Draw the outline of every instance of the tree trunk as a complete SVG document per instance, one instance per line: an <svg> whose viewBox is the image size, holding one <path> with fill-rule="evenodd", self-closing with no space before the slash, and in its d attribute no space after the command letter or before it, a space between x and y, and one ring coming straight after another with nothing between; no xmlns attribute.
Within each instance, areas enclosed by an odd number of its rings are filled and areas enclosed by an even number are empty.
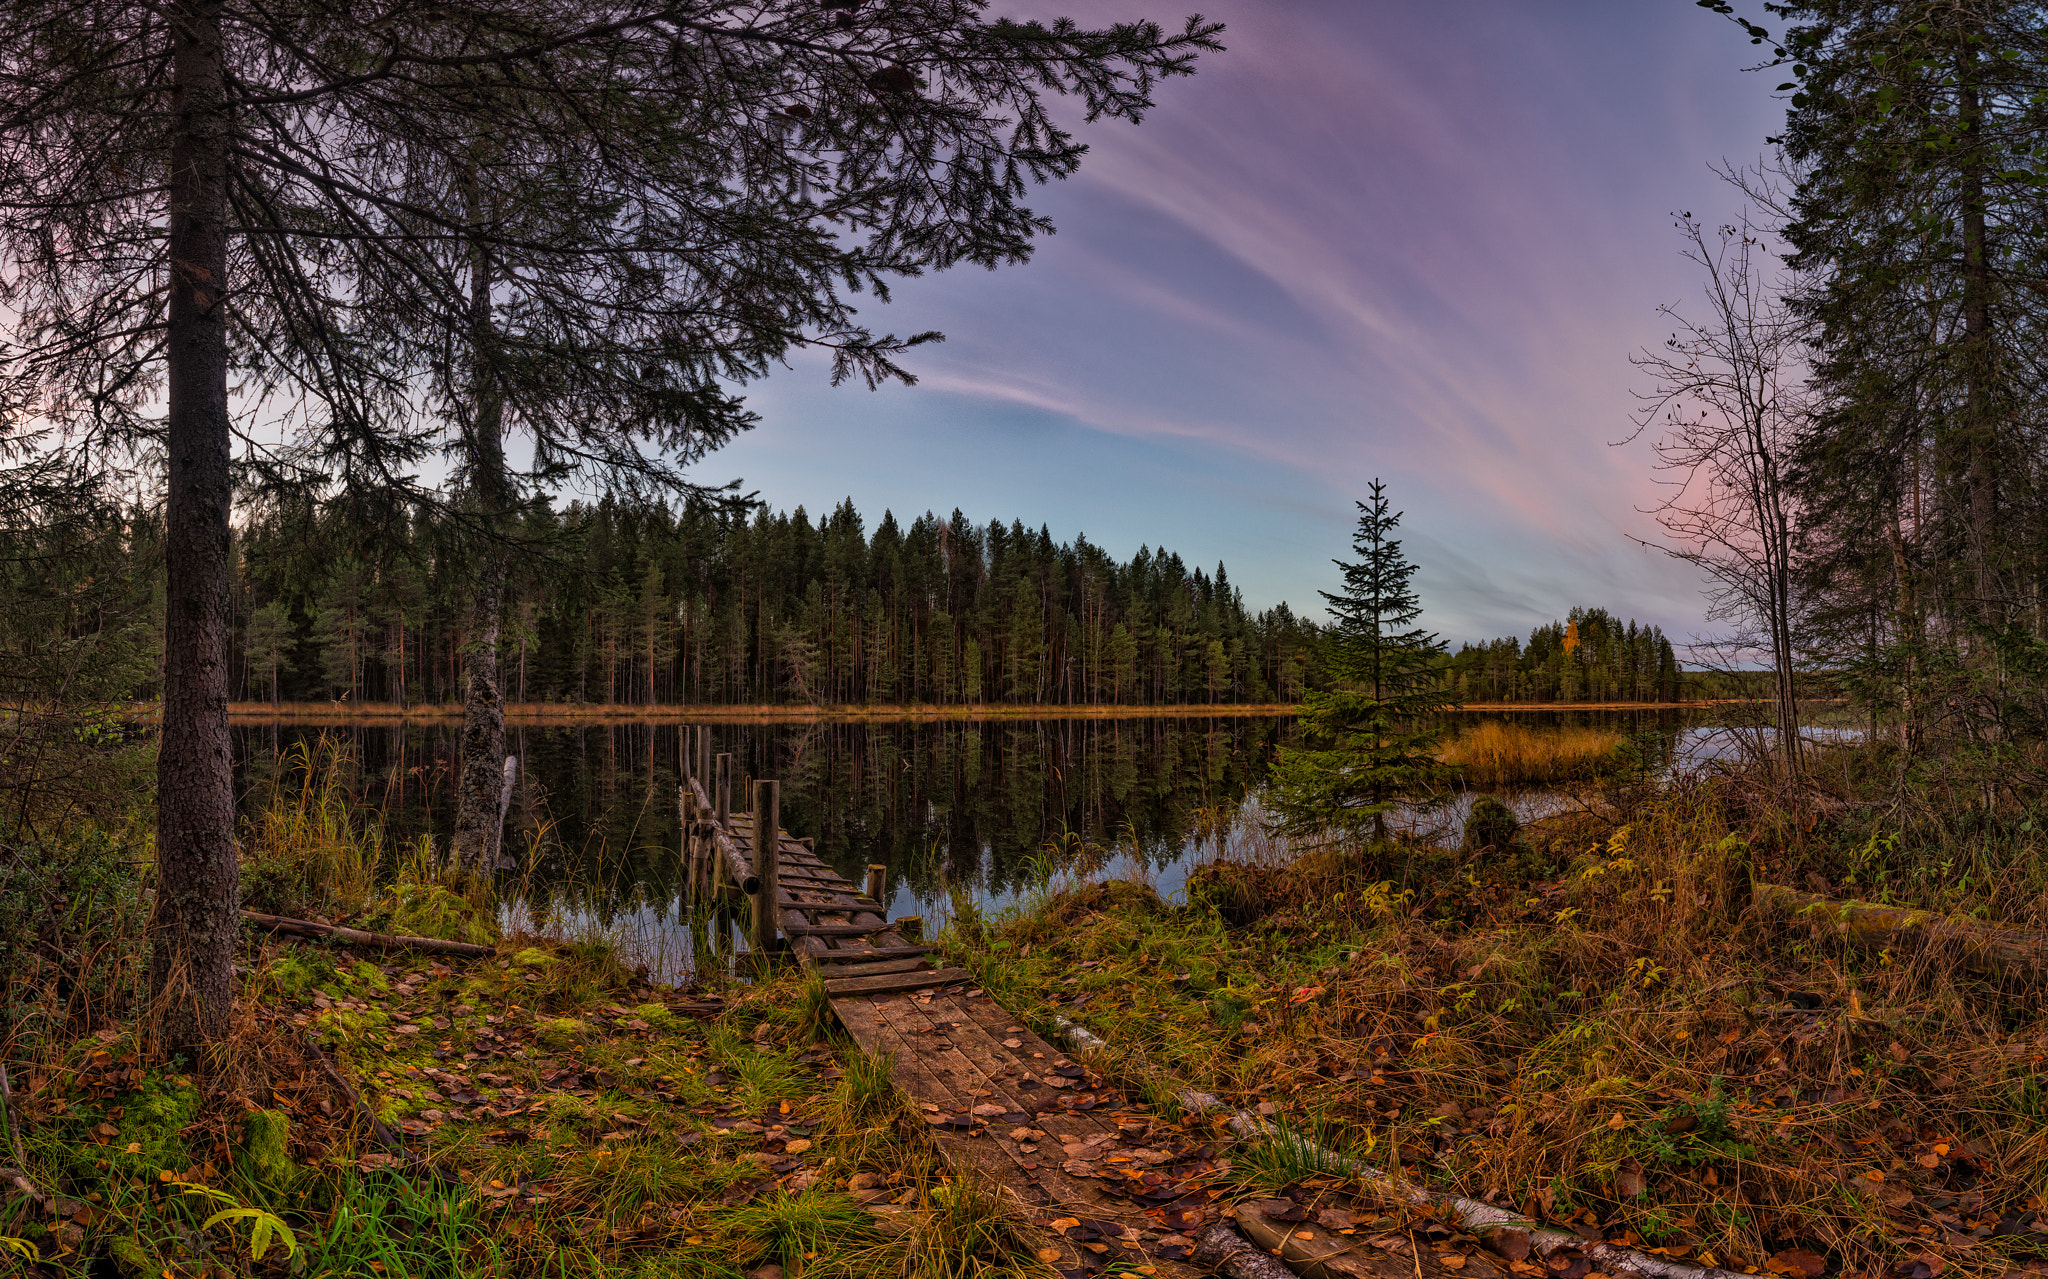
<svg viewBox="0 0 2048 1279"><path fill-rule="evenodd" d="M498 659L499 609L505 575L502 553L494 546L487 548L478 567L472 596L463 693L464 717L460 743L460 777L454 839L456 853L462 864L476 872L496 870L502 830L499 807L502 761L505 755L503 701Z"/></svg>
<svg viewBox="0 0 2048 1279"><path fill-rule="evenodd" d="M492 369L491 268L487 254L481 248L473 252L471 285L472 403L465 452L478 557L465 652L464 721L460 744L460 777L454 839L457 856L471 871L487 873L497 869L502 829L498 797L504 753L504 703L498 656L500 607L506 578L504 550L497 537L508 509L509 484L502 444L504 401Z"/></svg>
<svg viewBox="0 0 2048 1279"><path fill-rule="evenodd" d="M1963 135L1961 153L1963 280L1963 310L1965 333L1964 371L1967 385L1966 455L1970 557L1977 618L1994 625L2002 619L1999 597L1996 548L1998 501L1995 470L1996 432L1995 410L1991 402L1992 358L1991 282L1987 251L1986 179L1982 132L1982 109L1974 80L1975 52L1967 51L1961 56L1959 106Z"/></svg>
<svg viewBox="0 0 2048 1279"><path fill-rule="evenodd" d="M225 312L221 307L227 268L227 123L220 0L180 0L171 8L175 121L169 177L167 383L167 494L164 698L158 767L156 895L151 923L150 986L163 1051L202 1060L202 1050L225 1039L229 1028L234 953L240 927L229 728L227 719L231 485Z"/></svg>

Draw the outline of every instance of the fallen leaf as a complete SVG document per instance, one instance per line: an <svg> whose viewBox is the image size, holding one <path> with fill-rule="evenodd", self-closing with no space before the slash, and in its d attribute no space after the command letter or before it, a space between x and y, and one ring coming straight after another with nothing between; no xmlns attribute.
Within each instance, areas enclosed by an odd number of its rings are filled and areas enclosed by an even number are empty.
<svg viewBox="0 0 2048 1279"><path fill-rule="evenodd" d="M1626 1126L1626 1121L1624 1117L1620 1112L1616 1112L1611 1117L1606 1126L1611 1130L1620 1130Z"/></svg>
<svg viewBox="0 0 2048 1279"><path fill-rule="evenodd" d="M1775 1274L1787 1276L1791 1279L1817 1279L1825 1273L1827 1264L1825 1259L1811 1251L1800 1249L1787 1249L1774 1254L1765 1262L1765 1268Z"/></svg>
<svg viewBox="0 0 2048 1279"><path fill-rule="evenodd" d="M1622 1161L1615 1172L1615 1187L1623 1196L1636 1197L1645 1194L1647 1190L1647 1180L1639 1161L1632 1157Z"/></svg>
<svg viewBox="0 0 2048 1279"><path fill-rule="evenodd" d="M1521 1227L1505 1227L1486 1236L1490 1246L1500 1255L1512 1262L1523 1262L1529 1257L1532 1247L1529 1231Z"/></svg>
<svg viewBox="0 0 2048 1279"><path fill-rule="evenodd" d="M801 1138L787 1142L784 1148L785 1155L799 1155L811 1149L813 1144L810 1140Z"/></svg>

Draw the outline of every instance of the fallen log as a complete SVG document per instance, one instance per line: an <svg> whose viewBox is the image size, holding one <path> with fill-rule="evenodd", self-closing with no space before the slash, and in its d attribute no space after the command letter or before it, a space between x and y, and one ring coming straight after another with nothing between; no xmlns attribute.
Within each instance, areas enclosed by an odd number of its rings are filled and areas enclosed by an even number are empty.
<svg viewBox="0 0 2048 1279"><path fill-rule="evenodd" d="M1411 1237L1400 1238L1414 1258L1396 1263L1385 1251L1370 1244L1365 1238L1339 1237L1313 1221L1275 1222L1264 1213L1267 1202L1250 1201L1236 1205L1230 1212L1243 1236L1285 1262L1288 1269L1303 1279L1379 1279L1383 1276L1405 1278L1413 1271L1420 1274L1423 1253L1414 1251L1421 1245ZM1504 1267L1494 1266L1493 1273L1500 1274ZM1431 1266L1440 1276L1443 1267ZM1291 1201L1278 1201L1291 1208Z"/></svg>
<svg viewBox="0 0 2048 1279"><path fill-rule="evenodd" d="M1546 1260L1559 1253L1584 1257L1594 1268L1608 1274L1624 1272L1650 1279L1749 1279L1740 1272L1667 1258L1612 1244L1585 1240L1576 1234L1546 1226L1523 1214L1413 1183L1284 1130L1266 1118L1231 1108L1215 1096L1188 1088L1177 1092L1178 1102L1190 1112L1223 1113L1232 1132L1245 1140L1264 1140L1279 1136L1332 1169L1357 1178L1362 1188L1385 1201L1413 1206L1432 1206L1447 1213L1461 1227L1481 1239L1491 1251L1517 1262L1533 1254ZM1055 1017L1056 1029L1077 1050L1107 1054L1110 1048L1107 1042L1068 1019ZM1160 1073L1141 1060L1125 1057L1156 1076ZM1308 1269L1297 1265L1295 1272L1307 1277Z"/></svg>
<svg viewBox="0 0 2048 1279"><path fill-rule="evenodd" d="M1761 905L1817 924L1840 936L1883 947L1914 936L1953 947L1962 964L1986 973L2048 971L2048 932L2004 928L1928 911L1832 899L1778 885L1760 883L1754 886L1754 899Z"/></svg>
<svg viewBox="0 0 2048 1279"><path fill-rule="evenodd" d="M1209 1224L1196 1236L1193 1260L1231 1279L1294 1279L1294 1272L1279 1260L1249 1243L1227 1219Z"/></svg>
<svg viewBox="0 0 2048 1279"><path fill-rule="evenodd" d="M340 926L243 910L244 920L268 930L316 938L333 938L353 944L383 949L407 949L472 958L488 958L496 953L495 948L441 939L376 933Z"/></svg>

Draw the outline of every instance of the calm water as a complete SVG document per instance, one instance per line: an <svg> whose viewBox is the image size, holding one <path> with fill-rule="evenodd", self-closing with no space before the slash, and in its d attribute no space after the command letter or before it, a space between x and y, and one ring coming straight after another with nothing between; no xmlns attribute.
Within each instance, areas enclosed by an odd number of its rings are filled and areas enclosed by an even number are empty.
<svg viewBox="0 0 2048 1279"><path fill-rule="evenodd" d="M783 826L814 839L820 856L857 884L870 861L887 866L894 914L942 914L949 888L965 889L986 906L1002 906L1033 881L1049 846L1088 851L1126 874L1141 868L1165 895L1179 890L1190 866L1250 837L1258 819L1256 798L1276 747L1290 739L1289 720L1220 718L711 726L715 751L732 751L740 776L780 779ZM675 725L597 723L508 728L508 749L524 762L506 839L533 867L524 908L561 922L588 920L607 927L667 931L677 915L679 730ZM391 835L445 837L454 822L455 724L384 726L242 725L236 729L238 783L246 807L261 805L287 749L324 735L346 744L355 759L355 786L364 800L382 810ZM1585 722L1627 731L1653 730L1667 759L1693 763L1719 752L1716 739L1677 711L1516 712L1515 721L1540 726ZM1515 803L1533 817L1549 797L1529 792Z"/></svg>

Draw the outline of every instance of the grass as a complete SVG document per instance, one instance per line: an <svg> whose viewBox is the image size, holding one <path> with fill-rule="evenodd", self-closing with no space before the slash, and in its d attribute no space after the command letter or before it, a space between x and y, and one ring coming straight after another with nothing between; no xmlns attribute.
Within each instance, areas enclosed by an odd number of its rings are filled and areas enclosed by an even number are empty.
<svg viewBox="0 0 2048 1279"><path fill-rule="evenodd" d="M1167 903L1133 884L1081 884L983 926L983 941L950 934L948 958L974 969L1044 1032L1056 1015L1080 1021L1164 1079L1189 1083L1375 1166L1622 1242L1740 1269L1785 1273L1792 1253L1822 1254L1841 1275L1908 1274L1930 1252L1957 1274L2002 1275L2048 1261L2041 1235L2016 1228L2048 1195L2048 1101L2037 1074L2048 1051L2048 1004L2033 980L1976 975L1923 948L1859 949L1813 921L1775 917L1751 906L1750 877L1802 884L1811 875L1837 895L1872 895L2038 927L2048 878L2024 803L1977 819L1972 839L1876 829L1877 809L1848 802L1887 776L1884 761L1842 750L1822 756L1804 809L1739 772L1587 794L1585 811L1540 825L1530 848L1483 853L1402 845L1371 850L1249 848L1191 874L1185 902ZM1232 1156L1247 1192L1337 1182L1307 1143L1285 1137Z"/></svg>
<svg viewBox="0 0 2048 1279"><path fill-rule="evenodd" d="M246 889L269 907L363 918L384 929L498 941L493 958L469 961L246 938L228 1069L201 1079L152 1057L138 1024L142 914L132 902L78 911L82 893L136 897L135 850L93 833L38 855L73 878L0 879L0 896L49 917L36 980L11 986L0 1037L31 1178L82 1206L73 1221L50 1220L17 1195L0 1199L0 1234L32 1250L35 1273L386 1279L398 1276L711 1277L735 1279L769 1263L806 1278L1044 1275L1017 1214L985 1189L955 1179L889 1079L889 1063L867 1060L837 1029L820 983L791 970L688 990L651 983L611 932L593 925L568 938L496 934L490 899L418 848L386 842L351 789L354 762L334 743L315 743L288 760L271 800L245 830ZM414 1163L376 1145L316 1063L312 1040L424 1162Z"/></svg>
<svg viewBox="0 0 2048 1279"><path fill-rule="evenodd" d="M1594 779L1622 765L1616 754L1627 738L1617 731L1590 727L1535 728L1502 720L1489 720L1467 727L1442 750L1443 761L1458 770L1468 785L1486 787L1529 785L1555 785Z"/></svg>
<svg viewBox="0 0 2048 1279"><path fill-rule="evenodd" d="M147 1067L131 1037L89 1041L31 1075L19 1101L33 1174L92 1205L89 1228L69 1236L13 1212L0 1233L29 1239L55 1273L82 1273L101 1255L146 1272L327 1276L738 1276L770 1262L806 1276L991 1276L1039 1273L1014 1211L943 1167L888 1079L888 1063L869 1061L818 1021L808 981L794 973L726 991L726 1008L712 1017L689 1016L676 993L649 986L585 949L521 938L522 948L495 960L448 964L293 947L264 950L247 991L246 1028L238 1042L265 1104L286 1126L284 1173L263 1179L252 1172L242 1114L249 1092L213 1090ZM383 1120L404 1133L449 1180L445 1186L367 1143L296 1043L300 1033L317 1036ZM247 1220L203 1224L223 1199L280 1221L297 1246L251 1257ZM859 1176L889 1188L890 1214L879 1218L846 1188Z"/></svg>

